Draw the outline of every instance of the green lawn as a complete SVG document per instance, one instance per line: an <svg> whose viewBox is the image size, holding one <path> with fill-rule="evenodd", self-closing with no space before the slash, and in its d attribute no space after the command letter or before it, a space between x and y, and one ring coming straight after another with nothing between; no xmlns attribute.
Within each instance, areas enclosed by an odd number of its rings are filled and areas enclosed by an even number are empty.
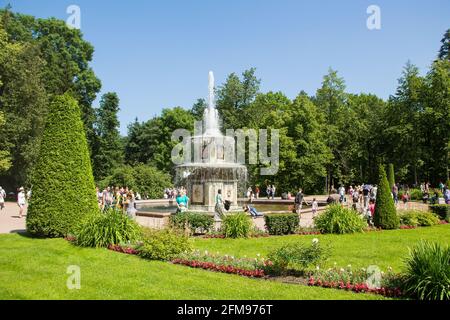
<svg viewBox="0 0 450 320"><path fill-rule="evenodd" d="M425 227L408 230L398 230L375 232L371 232L349 235L307 235L276 236L265 238L241 239L195 239L194 244L196 248L203 250L207 250L213 253L218 252L241 257L245 256L254 257L258 254L264 256L272 249L284 243L293 242L310 242L314 238L318 238L321 243L325 243L331 245L331 255L325 265L331 266L336 262L338 266L344 267L350 264L354 267L366 267L370 265L377 265L383 270L390 266L396 271L401 271L402 265L402 260L408 253L408 247L411 247L421 239L435 241L445 244L450 244L450 224L430 227Z"/></svg>
<svg viewBox="0 0 450 320"><path fill-rule="evenodd" d="M78 248L61 239L33 239L15 234L0 236L0 299L383 299L379 295L357 294L345 291L278 283L257 279L250 279L235 275L229 275L185 267L163 262L146 261L136 256L132 256L101 249ZM69 265L78 265L81 269L81 290L69 290L66 285L67 277L66 270Z"/></svg>
<svg viewBox="0 0 450 320"><path fill-rule="evenodd" d="M0 299L382 299L381 295L357 294L346 291L294 285L218 273L185 267L163 262L148 261L137 257L114 252L104 249L79 248L61 239L34 239L18 234L0 235ZM450 225L439 226L409 230L386 231L352 235L289 236L251 239L194 239L195 247L212 252L219 251L224 254L253 257L259 253L264 256L269 250L283 243L295 241L310 241L315 237L332 245L332 255L327 264L332 265L334 261L340 266L351 264L355 267L378 265L383 269L391 265L396 271L400 270L402 259L407 253L407 248L421 239L435 240L445 244L450 243ZM81 269L81 290L70 290L65 286L68 276L66 272L68 265L78 265Z"/></svg>

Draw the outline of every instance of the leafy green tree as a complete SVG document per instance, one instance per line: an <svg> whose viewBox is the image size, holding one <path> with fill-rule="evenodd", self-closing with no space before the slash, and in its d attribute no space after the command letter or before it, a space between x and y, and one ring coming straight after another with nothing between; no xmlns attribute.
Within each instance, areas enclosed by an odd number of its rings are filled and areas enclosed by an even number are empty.
<svg viewBox="0 0 450 320"><path fill-rule="evenodd" d="M376 199L376 203L374 217L374 225L383 229L397 229L400 223L397 215L396 210L387 178L384 166L380 164L379 167L379 179Z"/></svg>
<svg viewBox="0 0 450 320"><path fill-rule="evenodd" d="M423 98L424 108L421 115L421 130L424 141L423 148L424 174L427 180L435 184L450 179L449 173L450 163L450 64L450 60L437 60L432 65L430 70L425 78Z"/></svg>
<svg viewBox="0 0 450 320"><path fill-rule="evenodd" d="M0 144L5 152L9 152L12 166L1 178L7 187L13 188L19 185L29 184L27 180L30 171L36 160L41 136L43 130L45 117L47 113L47 96L44 87L42 69L44 62L40 57L37 45L33 43L23 43L9 39L4 26L4 17L0 14L0 112L4 111L5 122L0 131Z"/></svg>
<svg viewBox="0 0 450 320"><path fill-rule="evenodd" d="M49 112L44 131L37 164L34 168L32 175L33 194L28 211L27 220L27 229L32 235L51 237L57 237L64 236L72 232L83 222L84 218L98 209L91 166L85 132L79 108L76 100L68 94L54 98L49 108Z"/></svg>
<svg viewBox="0 0 450 320"><path fill-rule="evenodd" d="M399 172L406 172L408 175L402 178L407 182L419 183L419 174L424 165L422 149L424 142L424 136L420 129L420 123L424 107L423 102L424 79L419 75L419 71L417 67L408 62L399 81L398 87L395 95L391 97L389 101L386 122L386 128L387 138L391 146L389 152L391 161L398 168Z"/></svg>
<svg viewBox="0 0 450 320"><path fill-rule="evenodd" d="M440 49L439 51L438 58L442 60L450 60L450 29L447 29L441 41L442 44Z"/></svg>
<svg viewBox="0 0 450 320"><path fill-rule="evenodd" d="M206 99L198 99L194 105L192 107L190 111L195 118L195 119L199 121L203 119L204 114L204 110L207 108L207 104L205 100Z"/></svg>
<svg viewBox="0 0 450 320"><path fill-rule="evenodd" d="M260 81L255 75L256 68L252 68L248 70L245 70L242 74L242 80L234 73L230 74L224 84L218 87L217 92L217 108L223 122L223 129L237 129L246 127L247 122L245 118L242 117L242 113L247 109L256 96L259 91Z"/></svg>
<svg viewBox="0 0 450 320"><path fill-rule="evenodd" d="M118 119L119 105L119 99L116 93L107 93L102 96L100 103L100 106L97 110L97 118L94 126L96 133L96 142L94 146L92 157L93 163L94 177L98 181L111 174L113 169L123 162L123 150L122 143L119 131L120 123Z"/></svg>
<svg viewBox="0 0 450 320"><path fill-rule="evenodd" d="M11 165L9 153L7 150L1 150L0 148L0 173L7 171L10 167ZM5 123L3 113L0 112L0 129L4 124Z"/></svg>
<svg viewBox="0 0 450 320"><path fill-rule="evenodd" d="M326 136L326 144L331 149L334 161L328 166L327 170L326 189L329 190L332 185L343 182L341 178L341 168L340 163L346 162L341 156L339 146L342 145L342 139L340 127L345 121L347 95L345 92L345 83L344 79L338 76L336 71L330 68L327 75L324 76L321 87L317 91L314 101L325 116L326 124L324 128Z"/></svg>

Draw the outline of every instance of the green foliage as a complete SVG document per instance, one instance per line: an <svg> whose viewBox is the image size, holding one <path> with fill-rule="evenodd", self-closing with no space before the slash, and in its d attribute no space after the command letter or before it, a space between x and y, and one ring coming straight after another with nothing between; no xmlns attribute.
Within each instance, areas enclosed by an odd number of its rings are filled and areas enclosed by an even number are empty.
<svg viewBox="0 0 450 320"><path fill-rule="evenodd" d="M81 246L88 247L106 247L112 244L133 243L141 239L142 235L140 226L121 211L116 209L109 209L104 212L92 214L75 234L76 238L76 243Z"/></svg>
<svg viewBox="0 0 450 320"><path fill-rule="evenodd" d="M266 214L264 217L265 221L265 225L268 232L272 235L281 235L290 234L294 234L299 225L299 216L296 214Z"/></svg>
<svg viewBox="0 0 450 320"><path fill-rule="evenodd" d="M403 225L412 226L430 226L435 225L439 223L439 219L438 216L432 213L416 210L407 210L409 211L404 211L399 214L400 223Z"/></svg>
<svg viewBox="0 0 450 320"><path fill-rule="evenodd" d="M49 105L48 101L55 96L70 92L77 101L81 111L81 115L88 141L88 146L92 146L94 134L93 129L93 122L95 118L94 110L91 105L100 89L101 83L92 70L89 64L93 56L94 48L82 38L81 30L69 28L64 20L58 20L54 18L43 19L12 12L8 9L0 9L0 28L5 36L0 36L6 42L0 44L0 72L1 76L0 85L0 109L8 110L6 129L0 133L0 145L8 147L12 158L12 166L5 177L12 187L25 184L31 185L29 177L33 167L36 163L39 152L39 146Z"/></svg>
<svg viewBox="0 0 450 320"><path fill-rule="evenodd" d="M444 247L439 244L426 241L422 241L412 249L405 261L406 269L403 283L405 292L415 298L422 300L450 300L450 249L448 245Z"/></svg>
<svg viewBox="0 0 450 320"><path fill-rule="evenodd" d="M174 130L182 128L192 132L195 119L191 112L180 107L169 109L163 109L162 114L159 116L142 123L136 121L128 126L128 135L125 145L125 158L128 164L146 163L150 164L163 171L170 172L173 170L173 163L171 159L171 152L173 148L178 142L172 141L171 137Z"/></svg>
<svg viewBox="0 0 450 320"><path fill-rule="evenodd" d="M154 260L170 260L182 253L186 251L191 251L192 249L189 238L178 231L170 229L156 230L146 229L144 233L144 243L140 250L140 256L147 259Z"/></svg>
<svg viewBox="0 0 450 320"><path fill-rule="evenodd" d="M269 260L274 264L266 268L268 273L277 274L286 274L292 270L304 272L308 268L316 266L324 262L328 255L328 249L321 245L317 239L313 239L313 241L310 245L306 245L302 242L285 244L269 252L268 255Z"/></svg>
<svg viewBox="0 0 450 320"><path fill-rule="evenodd" d="M366 223L358 213L357 211L345 208L338 204L331 205L314 220L315 226L318 229L323 233L329 233L344 234L349 233L362 232L365 227L367 227Z"/></svg>
<svg viewBox="0 0 450 320"><path fill-rule="evenodd" d="M161 199L164 188L171 187L172 184L170 175L159 170L152 166L140 164L135 166L125 165L118 167L113 170L112 174L104 179L100 184L101 187L110 186L127 186L134 191L138 191L143 196L145 196L151 199Z"/></svg>
<svg viewBox="0 0 450 320"><path fill-rule="evenodd" d="M374 225L383 229L397 229L399 226L399 219L396 213L396 210L389 185L386 175L385 170L383 165L379 165L379 172L378 187L377 191L375 211L374 218Z"/></svg>
<svg viewBox="0 0 450 320"><path fill-rule="evenodd" d="M96 119L94 123L95 134L95 140L93 144L92 157L94 176L97 182L98 181L112 174L113 169L123 162L123 147L119 131L120 123L118 119L119 105L119 99L116 93L110 92L103 95L100 102L100 106L97 110Z"/></svg>
<svg viewBox="0 0 450 320"><path fill-rule="evenodd" d="M394 166L392 163L389 163L388 168L388 175L387 175L390 189L391 191L395 183L395 179Z"/></svg>
<svg viewBox="0 0 450 320"><path fill-rule="evenodd" d="M9 153L9 151L5 150L0 150L0 173L7 171L10 168L11 164ZM2 112L0 112L0 128L4 125L5 121L4 122L4 117Z"/></svg>
<svg viewBox="0 0 450 320"><path fill-rule="evenodd" d="M252 222L250 217L244 213L240 212L242 213L237 213L226 215L222 221L221 229L223 233L226 238L244 238L248 237L251 231L252 227Z"/></svg>
<svg viewBox="0 0 450 320"><path fill-rule="evenodd" d="M445 220L448 222L450 222L450 205L444 204L436 204L434 205L430 205L429 207L431 211L439 216L441 220Z"/></svg>
<svg viewBox="0 0 450 320"><path fill-rule="evenodd" d="M27 215L27 229L31 234L39 236L57 237L66 235L77 227L84 217L97 211L98 207L87 143L79 109L76 101L70 95L66 94L55 98L50 106L40 149L39 157L32 176L33 193Z"/></svg>
<svg viewBox="0 0 450 320"><path fill-rule="evenodd" d="M213 217L207 214L190 212L185 212L181 213L178 213L170 217L170 221L172 226L176 228L181 230L185 229L185 227L189 228L191 234L195 234L196 232L205 233L211 230L213 226L214 222Z"/></svg>

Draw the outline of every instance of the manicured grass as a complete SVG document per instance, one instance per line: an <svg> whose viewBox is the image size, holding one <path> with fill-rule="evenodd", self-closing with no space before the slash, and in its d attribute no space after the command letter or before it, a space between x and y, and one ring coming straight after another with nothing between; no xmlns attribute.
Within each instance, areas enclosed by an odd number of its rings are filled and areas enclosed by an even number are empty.
<svg viewBox="0 0 450 320"><path fill-rule="evenodd" d="M148 261L138 257L110 251L106 249L92 249L75 247L63 239L34 239L16 234L0 235L0 299L383 299L383 297L369 294L357 294L345 291L278 283L259 279L250 279L235 275L229 275L185 267L163 262ZM78 265L81 270L81 290L69 290L65 284L69 276L66 272L69 265ZM205 241L201 243L203 247L208 247L208 243L215 247L220 246L218 242ZM228 240L223 244L232 244ZM274 241L279 243L282 239Z"/></svg>
<svg viewBox="0 0 450 320"><path fill-rule="evenodd" d="M390 266L397 272L401 271L403 258L408 254L408 247L412 247L416 243L422 239L439 242L443 244L450 244L450 224L430 227L425 227L409 230L396 230L343 235L304 235L276 236L265 238L239 239L194 239L194 246L199 249L242 257L254 257L258 254L264 257L270 250L285 243L292 242L310 242L314 238L318 238L320 242L331 246L331 255L325 266L331 266L336 262L338 266L346 267L349 263L354 267L367 267L370 265L376 265L383 270Z"/></svg>

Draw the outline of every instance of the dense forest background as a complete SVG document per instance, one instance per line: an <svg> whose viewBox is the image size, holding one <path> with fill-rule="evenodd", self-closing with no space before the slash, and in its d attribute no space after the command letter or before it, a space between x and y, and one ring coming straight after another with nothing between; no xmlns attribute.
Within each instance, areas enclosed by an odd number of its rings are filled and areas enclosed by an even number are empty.
<svg viewBox="0 0 450 320"><path fill-rule="evenodd" d="M345 82L336 70L330 69L313 97L302 91L292 101L281 92L260 92L260 81L253 67L239 75L232 72L216 91L216 104L223 121L223 128L280 129L280 166L277 176L259 176L259 165L249 165L249 185L276 184L279 191L292 191L302 185L307 193L322 193L333 185L356 183L372 183L376 181L378 163L393 163L397 182L412 184L428 181L434 185L449 180L450 148L450 29L445 32L440 45L436 44L437 56L423 77L416 66L407 62L392 95L386 101L370 93L353 94L346 92ZM102 95L99 106L92 106L101 88L101 83L90 66L94 49L77 29L69 29L63 21L55 19L39 19L2 9L0 13L0 185L11 190L23 185L30 187L28 180L35 164L49 103L57 95L70 93L79 103L90 149L95 179L99 185L126 185L147 191L153 197L159 197L162 189L173 182L173 165L170 159L173 144L171 137L172 131L179 128L193 130L194 120L201 120L206 103L204 99L198 99L191 108L174 107L164 109L160 115L144 122L135 121L129 125L127 137L120 136L118 114L120 102L117 93L111 92Z"/></svg>

